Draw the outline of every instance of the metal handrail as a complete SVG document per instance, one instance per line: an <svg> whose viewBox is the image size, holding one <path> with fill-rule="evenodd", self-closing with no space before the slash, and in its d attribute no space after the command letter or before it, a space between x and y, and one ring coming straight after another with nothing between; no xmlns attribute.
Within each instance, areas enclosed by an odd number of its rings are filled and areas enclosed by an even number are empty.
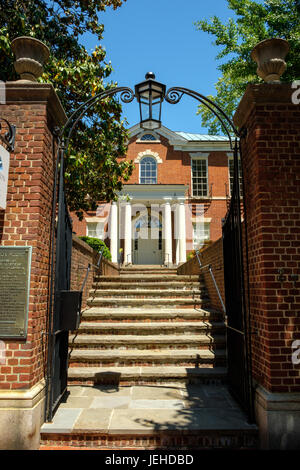
<svg viewBox="0 0 300 470"><path fill-rule="evenodd" d="M196 251L196 255L199 265L200 269L203 269L208 268L209 271L214 284L223 310L226 316L226 310L222 297L215 278L213 273L211 264L208 264L203 266L200 259L199 254L199 250Z"/></svg>
<svg viewBox="0 0 300 470"><path fill-rule="evenodd" d="M86 269L86 272L84 280L81 288L81 292L83 292L85 285L87 281L90 270L93 267L97 269L100 269L102 259L103 255L104 248L102 248L99 253L99 258L97 264L98 265L95 265L91 263L89 263Z"/></svg>

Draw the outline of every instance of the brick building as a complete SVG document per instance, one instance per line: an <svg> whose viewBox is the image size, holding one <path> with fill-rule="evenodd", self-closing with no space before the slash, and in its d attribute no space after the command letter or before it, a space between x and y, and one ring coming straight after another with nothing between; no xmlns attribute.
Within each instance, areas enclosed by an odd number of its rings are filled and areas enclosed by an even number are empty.
<svg viewBox="0 0 300 470"><path fill-rule="evenodd" d="M122 259L125 264L138 264L177 265L186 261L188 252L202 246L205 240L217 240L221 235L222 219L226 214L232 180L233 159L228 137L206 135L172 131L163 126L155 131L145 131L138 124L131 128L127 154L124 158L134 161L135 167L128 184L124 186L117 203L99 205L97 211L85 214L83 222L79 222L73 213L73 230L79 235L87 235L107 240L112 253L112 261L117 263L121 247L124 252Z"/></svg>
<svg viewBox="0 0 300 470"><path fill-rule="evenodd" d="M70 385L83 384L86 392L87 385L108 384L110 392L119 392L119 383L134 385L140 380L152 385L149 398L153 398L153 382L158 386L178 380L193 384L196 377L201 385L232 379L232 370L242 387L247 383L239 380L245 370L244 363L249 364L249 383L253 395L248 404L254 407L260 447L267 449L299 449L300 419L299 236L300 219L299 202L300 111L293 84L273 82L248 86L235 113L234 122L241 131L242 164L244 177L245 228L244 266L248 265L248 281L241 286L247 290L247 316L238 315L238 322L247 322L247 330L240 325L236 331L245 341L233 342L230 325L223 322L220 310L219 300L207 270L201 273L196 257L184 263L187 252L203 243L204 238L217 239L221 236L221 219L225 214L230 193L231 155L229 142L225 138L184 134L161 127L158 131L144 133L137 125L132 129L126 158L135 161L135 169L129 184L124 187L118 203L99 205L97 212L86 214L83 224L74 218L74 230L79 234L96 235L107 240L116 262L120 247L124 249L124 261L132 263L182 264L175 269L150 268L150 288L147 292L139 285L144 268L120 268L104 259L101 277L88 270L96 258L96 253L74 236L71 272L71 289L79 289L85 276L89 273L83 306L87 304L77 341L78 348L72 348L68 370L68 349L55 349L57 332L63 332L67 345L69 328L61 329L63 317L59 308L51 309L51 285L55 279L51 273L52 248L56 248L53 203L57 139L56 126L62 127L67 118L52 85L20 80L6 83L6 103L1 105L1 117L16 126L15 149L11 151L4 207L0 210L1 292L0 327L0 449L39 449L41 433L44 444L63 443L103 448L110 446L156 449L169 447L220 448L254 448L256 427L236 418L240 412L229 403L232 421L224 417L224 402L220 402L215 415L214 428L206 425L213 416L211 406L171 409L155 408L146 416L144 408L123 408L117 395L117 408L109 411L104 407L83 410L83 402L91 403L89 396L74 396L75 408L68 404L61 412L61 428L50 422L43 427L50 394L56 398L51 414ZM239 301L236 282L232 282L234 290L226 291L223 262L226 254L220 239L201 253L202 266L212 266L223 296ZM177 289L169 289L166 279L157 275L160 271L168 272L169 282ZM131 420L139 424L136 434L128 432ZM26 253L24 264L16 260L15 251ZM236 310L226 308L227 318L236 317ZM93 288L93 298L88 297L95 281L100 283L101 289ZM65 260L66 250L53 260ZM195 340L199 343L194 350L188 348ZM87 428L82 427L82 416L86 416ZM139 310L147 298L146 311ZM58 286L57 295L65 290ZM24 288L24 275L29 286ZM249 351L244 354L246 340ZM107 331L114 333L105 338ZM127 338L122 338L125 329Z"/></svg>

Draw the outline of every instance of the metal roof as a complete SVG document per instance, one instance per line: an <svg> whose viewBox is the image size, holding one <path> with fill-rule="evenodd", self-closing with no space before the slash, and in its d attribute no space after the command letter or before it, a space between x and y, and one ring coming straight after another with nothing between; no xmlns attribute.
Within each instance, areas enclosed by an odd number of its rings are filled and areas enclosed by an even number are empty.
<svg viewBox="0 0 300 470"><path fill-rule="evenodd" d="M229 141L229 138L224 136L215 135L199 134L190 133L182 132L176 132L174 133L185 139L189 141Z"/></svg>

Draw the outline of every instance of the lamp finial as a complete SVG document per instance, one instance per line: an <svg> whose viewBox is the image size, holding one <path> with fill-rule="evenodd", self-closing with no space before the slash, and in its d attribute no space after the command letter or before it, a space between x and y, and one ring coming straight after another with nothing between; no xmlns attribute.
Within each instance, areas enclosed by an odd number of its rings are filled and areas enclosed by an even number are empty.
<svg viewBox="0 0 300 470"><path fill-rule="evenodd" d="M155 74L153 72L150 72L146 73L145 77L148 81L148 79L153 79L154 81L155 77Z"/></svg>

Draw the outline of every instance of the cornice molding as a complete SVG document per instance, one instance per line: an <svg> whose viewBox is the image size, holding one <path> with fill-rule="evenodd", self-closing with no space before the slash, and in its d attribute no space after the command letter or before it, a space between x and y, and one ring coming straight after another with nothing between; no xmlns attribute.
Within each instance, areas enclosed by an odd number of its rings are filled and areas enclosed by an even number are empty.
<svg viewBox="0 0 300 470"><path fill-rule="evenodd" d="M292 87L292 83L262 83L260 84L249 84L238 106L233 119L234 124L241 129L246 123L253 109L259 105L279 105L283 104L288 105L292 105L292 95L295 90Z"/></svg>
<svg viewBox="0 0 300 470"><path fill-rule="evenodd" d="M44 104L47 106L47 111L51 116L55 124L61 127L67 122L67 117L64 109L52 84L46 83L41 83L16 81L14 82L5 82L6 104L21 104L19 103Z"/></svg>

